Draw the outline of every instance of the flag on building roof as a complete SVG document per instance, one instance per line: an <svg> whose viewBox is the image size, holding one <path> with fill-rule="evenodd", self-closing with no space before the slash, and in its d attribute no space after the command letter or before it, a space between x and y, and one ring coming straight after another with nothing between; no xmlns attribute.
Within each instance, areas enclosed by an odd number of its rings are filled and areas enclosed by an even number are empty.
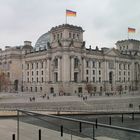
<svg viewBox="0 0 140 140"><path fill-rule="evenodd" d="M71 10L66 10L66 16L74 16L75 17L76 16L76 12Z"/></svg>
<svg viewBox="0 0 140 140"><path fill-rule="evenodd" d="M135 30L137 29L133 28L128 27L128 33L135 33L137 31Z"/></svg>

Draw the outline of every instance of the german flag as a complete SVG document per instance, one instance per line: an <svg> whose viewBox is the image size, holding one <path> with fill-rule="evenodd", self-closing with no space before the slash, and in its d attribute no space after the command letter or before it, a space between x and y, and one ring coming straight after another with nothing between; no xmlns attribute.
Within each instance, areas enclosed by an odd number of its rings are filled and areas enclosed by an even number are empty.
<svg viewBox="0 0 140 140"><path fill-rule="evenodd" d="M71 16L75 17L76 16L76 12L71 10L66 10L66 16Z"/></svg>
<svg viewBox="0 0 140 140"><path fill-rule="evenodd" d="M133 28L128 27L128 33L135 33L137 31L135 30L137 29Z"/></svg>

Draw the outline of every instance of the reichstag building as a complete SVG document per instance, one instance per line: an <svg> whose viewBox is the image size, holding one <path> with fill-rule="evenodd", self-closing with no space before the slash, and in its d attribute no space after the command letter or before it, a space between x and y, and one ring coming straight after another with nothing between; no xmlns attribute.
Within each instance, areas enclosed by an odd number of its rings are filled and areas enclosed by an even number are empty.
<svg viewBox="0 0 140 140"><path fill-rule="evenodd" d="M30 41L24 41L24 45L12 47L6 46L4 50L0 50L0 71L6 74L9 79L9 81L6 88L3 87L1 90L11 92L19 91L26 92L41 92L49 94L53 93L62 95L64 94L68 95L73 94L82 94L88 92L87 87L90 88L92 93L101 95L106 93L117 94L120 92L127 93L134 91L138 92L140 88L140 41L131 39L119 41L116 42L116 48L104 48L99 49L97 46L94 50L91 47L87 48L83 36L84 30L80 27L67 24L63 24L52 28L46 33L40 36L33 48Z"/></svg>

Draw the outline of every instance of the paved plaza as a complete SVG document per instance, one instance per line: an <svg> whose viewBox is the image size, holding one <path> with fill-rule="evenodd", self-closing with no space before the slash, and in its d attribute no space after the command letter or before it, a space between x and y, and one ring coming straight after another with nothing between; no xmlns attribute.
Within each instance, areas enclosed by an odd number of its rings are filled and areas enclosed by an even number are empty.
<svg viewBox="0 0 140 140"><path fill-rule="evenodd" d="M0 110L8 110L19 109L38 110L46 110L63 112L64 111L90 111L94 112L99 111L140 111L140 96L139 94L133 95L134 94L127 95L127 94L115 96L94 96L84 95L83 97L79 96L58 96L48 95L44 96L44 94L36 93L1 93L0 96Z"/></svg>
<svg viewBox="0 0 140 140"><path fill-rule="evenodd" d="M0 103L23 103L28 102L26 103L30 102L57 102L74 101L83 101L83 97L87 97L88 102L89 101L100 100L108 100L117 99L115 100L120 99L128 99L132 98L130 99L139 98L140 96L140 94L136 93L138 94L125 94L114 96L116 95L110 96L112 95L108 96L103 95L101 96L97 96L99 95L94 96L90 96L87 94L84 95L80 97L76 95L74 96L63 96L55 95L55 96L52 94L47 95L42 93L25 93L20 92L18 93L0 93ZM30 98L32 98L35 97L35 98L36 99L31 101Z"/></svg>
<svg viewBox="0 0 140 140"><path fill-rule="evenodd" d="M98 109L100 110L104 110L108 108L109 109L114 109L116 108L120 110L123 108L124 110L129 109L129 108L128 104L132 103L134 107L130 109L137 109L138 111L138 106L140 103L140 97L138 94L134 96L132 95L113 96L107 97L109 96L93 96L91 97L87 96L87 100L83 100L83 98L82 97L74 96L57 96L49 95L49 99L46 97L43 98L42 94L33 93L27 94L29 93L3 93L1 94L0 95L0 105L1 109L7 109L6 106L9 107L10 105L12 109L15 107L20 108L24 107L26 108L33 109L33 107L37 107L46 109L52 108L56 109L60 108L66 110L75 109L88 110L93 109L97 111ZM60 136L60 132L46 128L38 126L32 125L34 124L29 124L22 122L20 122L20 140L38 140L38 130L41 129L42 131L42 140L47 140L45 139L52 140L71 140L71 136L73 140L91 140L88 138L83 138L75 136L68 134L64 134L64 138ZM12 138L12 134L16 134L17 130L17 121L12 119L0 119L0 137L1 137L5 140L11 140ZM98 140L117 140L115 139L109 138L104 136L102 136L95 138ZM7 112L3 110L2 114L6 115L11 114L16 115L16 113L12 112ZM30 101L30 97L31 99L32 97L36 97L34 101Z"/></svg>

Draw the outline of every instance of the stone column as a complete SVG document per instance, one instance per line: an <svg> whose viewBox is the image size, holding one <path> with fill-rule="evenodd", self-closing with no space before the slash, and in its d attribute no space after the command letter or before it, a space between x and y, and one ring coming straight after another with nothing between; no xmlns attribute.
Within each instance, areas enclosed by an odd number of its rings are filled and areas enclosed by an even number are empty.
<svg viewBox="0 0 140 140"><path fill-rule="evenodd" d="M89 61L90 66L88 67L90 67L89 71L89 75L90 81L91 83L93 81L92 70L92 60Z"/></svg>
<svg viewBox="0 0 140 140"><path fill-rule="evenodd" d="M48 77L47 75L47 80L48 82L51 81L51 58L47 58L47 73Z"/></svg>
<svg viewBox="0 0 140 140"><path fill-rule="evenodd" d="M74 81L74 56L71 56L71 81Z"/></svg>
<svg viewBox="0 0 140 140"><path fill-rule="evenodd" d="M61 67L62 69L61 64L61 58L63 57L59 56L58 59L58 81L62 81L62 76L61 72L62 74L62 70Z"/></svg>
<svg viewBox="0 0 140 140"><path fill-rule="evenodd" d="M84 57L83 60L83 81L86 81L86 61Z"/></svg>

